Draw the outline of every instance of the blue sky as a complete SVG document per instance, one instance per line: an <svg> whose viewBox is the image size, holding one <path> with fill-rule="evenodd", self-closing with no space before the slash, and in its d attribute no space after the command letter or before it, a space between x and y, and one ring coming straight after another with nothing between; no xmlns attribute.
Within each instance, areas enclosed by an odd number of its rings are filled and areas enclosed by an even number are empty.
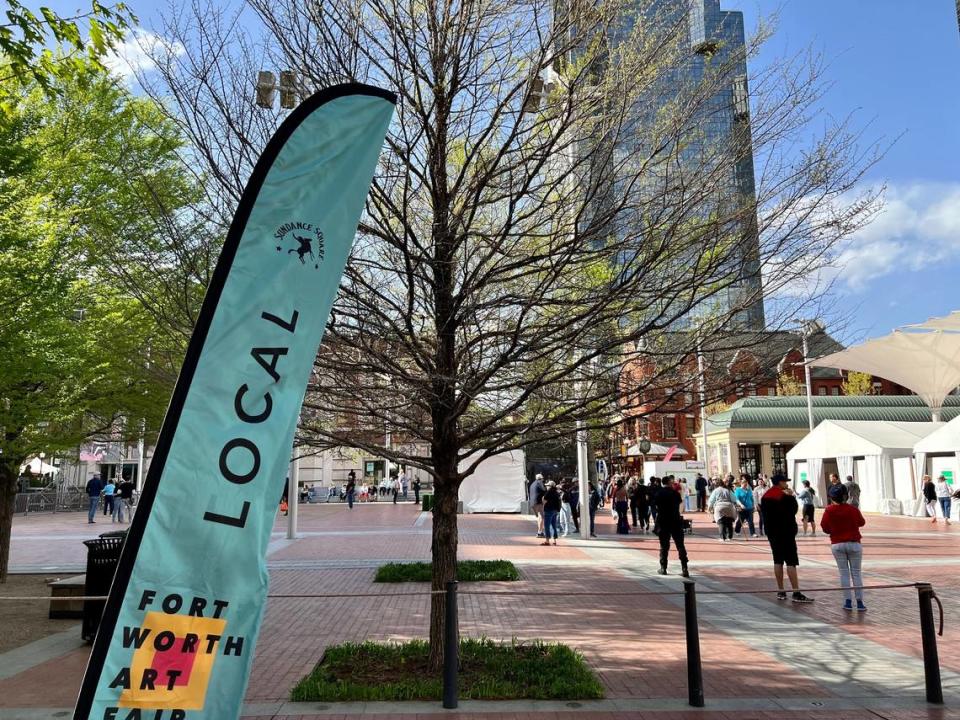
<svg viewBox="0 0 960 720"><path fill-rule="evenodd" d="M778 13L778 31L753 66L769 64L785 54L811 47L824 54L832 87L824 101L825 112L841 118L855 111L857 124L867 125L866 138L895 143L868 176L867 182L888 185L886 209L871 226L857 235L846 248L833 299L841 313L853 312L853 322L843 330L843 340L852 341L885 334L895 327L960 308L955 292L960 271L960 108L960 33L952 0L720 0L724 9L744 11L748 33L762 16ZM127 0L148 29L166 0ZM59 11L73 10L75 1L51 3Z"/></svg>

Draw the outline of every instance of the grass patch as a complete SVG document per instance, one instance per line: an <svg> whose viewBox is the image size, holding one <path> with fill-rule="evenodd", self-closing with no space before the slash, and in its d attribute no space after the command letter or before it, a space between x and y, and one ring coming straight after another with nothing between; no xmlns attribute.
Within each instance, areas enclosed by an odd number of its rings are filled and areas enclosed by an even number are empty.
<svg viewBox="0 0 960 720"><path fill-rule="evenodd" d="M487 639L461 639L460 646L459 698L482 700L533 699L571 700L603 698L602 685L579 653L562 644L530 643L496 643ZM440 700L442 695L442 679L427 670L429 646L425 641L416 640L400 644L350 643L329 647L314 670L294 687L291 696L292 701L336 702L341 701L377 701Z"/></svg>
<svg viewBox="0 0 960 720"><path fill-rule="evenodd" d="M519 572L511 562L504 560L465 560L457 562L457 579L462 582L497 581L516 581L520 579ZM431 582L432 563L424 562L411 562L409 563L388 563L378 568L374 581L380 583L424 582Z"/></svg>

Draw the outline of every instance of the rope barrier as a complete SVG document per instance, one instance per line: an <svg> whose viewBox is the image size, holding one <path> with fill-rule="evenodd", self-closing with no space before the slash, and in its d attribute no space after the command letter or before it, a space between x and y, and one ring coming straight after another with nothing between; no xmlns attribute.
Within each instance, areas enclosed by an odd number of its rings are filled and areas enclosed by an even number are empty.
<svg viewBox="0 0 960 720"><path fill-rule="evenodd" d="M684 595L684 590L668 591L592 591L556 592L516 590L459 590L457 595L486 596L553 596L576 597L631 596L677 596ZM446 591L440 590L386 593L275 594L268 594L268 599L310 599L381 598L441 595ZM798 591L812 593L913 588L929 583L903 583L841 587L802 588ZM0 601L14 601L21 600L62 602L79 601L105 601L107 596L0 596ZM772 594L791 591L772 589L740 590L708 590L698 589L697 595L751 595Z"/></svg>

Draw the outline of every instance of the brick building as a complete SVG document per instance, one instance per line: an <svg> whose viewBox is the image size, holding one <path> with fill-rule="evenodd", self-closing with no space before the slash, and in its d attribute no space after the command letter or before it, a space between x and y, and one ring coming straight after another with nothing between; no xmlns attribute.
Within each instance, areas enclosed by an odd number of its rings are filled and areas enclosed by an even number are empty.
<svg viewBox="0 0 960 720"><path fill-rule="evenodd" d="M677 445L687 451L689 459L697 456L697 442L700 431L700 388L696 356L683 359L669 380L659 376L654 359L631 360L621 374L621 421L612 443L614 447L626 448L643 438L665 446ZM745 346L732 351L729 337L725 339L726 348L714 351L708 346L703 350L708 415L723 410L738 400L750 397L805 393L805 377L801 334L788 332L768 332L745 336ZM842 396L846 373L835 369L811 367L811 383L813 396ZM809 357L820 357L844 348L818 324L811 327L808 339ZM882 378L872 378L872 395L910 395L910 390Z"/></svg>

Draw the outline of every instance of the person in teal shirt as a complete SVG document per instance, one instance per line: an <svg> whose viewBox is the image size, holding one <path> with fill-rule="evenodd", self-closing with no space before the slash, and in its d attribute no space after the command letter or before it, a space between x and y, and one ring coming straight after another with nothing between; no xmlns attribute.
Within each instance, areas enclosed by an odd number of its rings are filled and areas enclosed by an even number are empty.
<svg viewBox="0 0 960 720"><path fill-rule="evenodd" d="M743 533L745 540L747 537L747 528L749 528L749 538L756 538L753 514L755 507L753 491L748 476L741 476L740 486L735 490L734 494L738 509L739 516L735 528L735 533Z"/></svg>

